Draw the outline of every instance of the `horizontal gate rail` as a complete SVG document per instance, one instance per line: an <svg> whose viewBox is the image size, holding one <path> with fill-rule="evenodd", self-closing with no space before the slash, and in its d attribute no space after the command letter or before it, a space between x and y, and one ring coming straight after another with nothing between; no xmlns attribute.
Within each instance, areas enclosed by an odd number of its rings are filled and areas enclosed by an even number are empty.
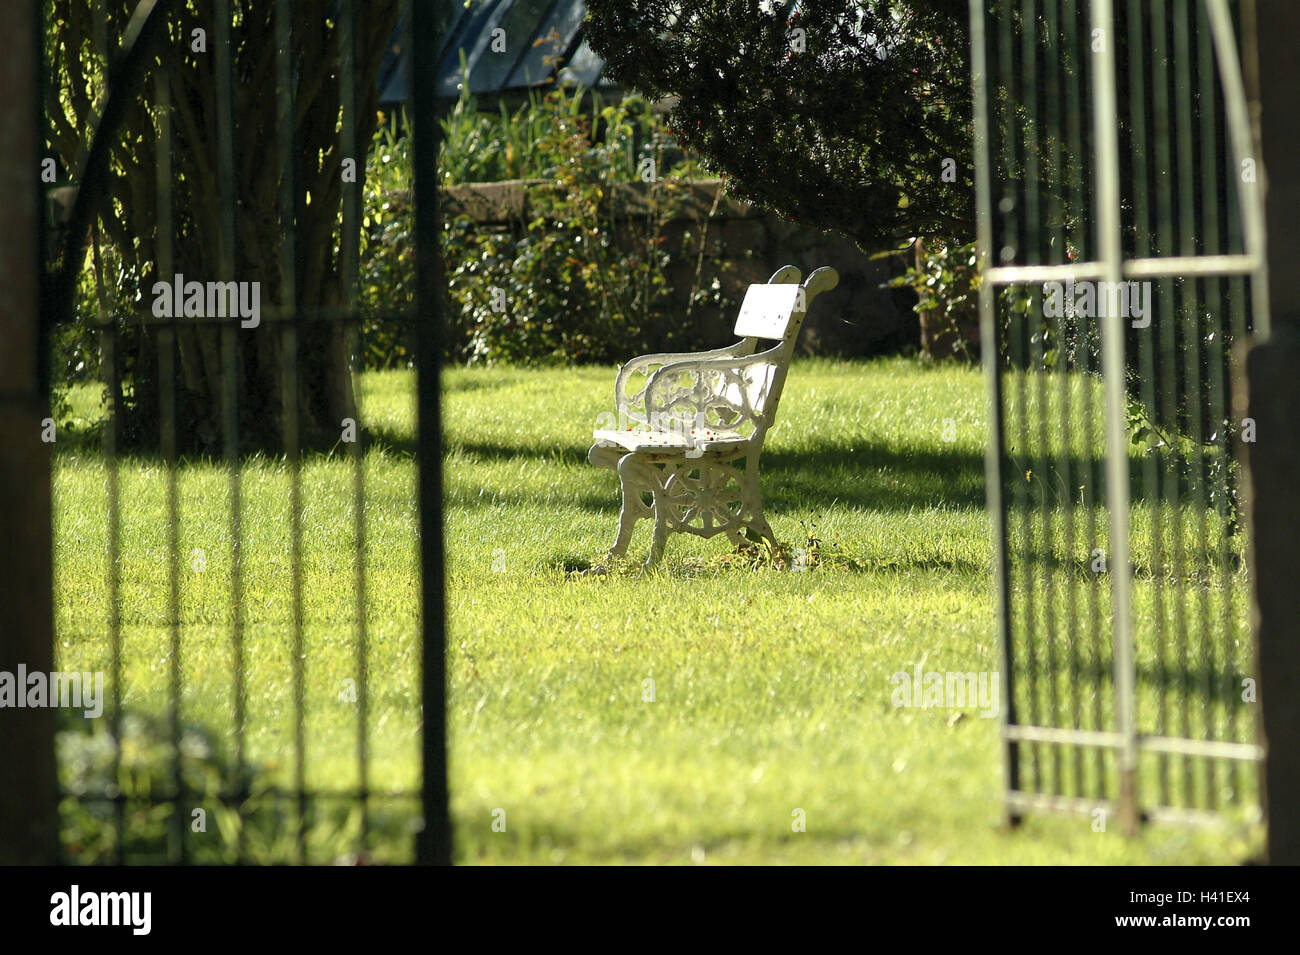
<svg viewBox="0 0 1300 955"><path fill-rule="evenodd" d="M1255 255L1220 255L1212 256L1181 257L1177 256L1124 260L1121 270L1122 278L1130 279L1193 276L1256 275L1263 264L1263 257ZM1068 280L1102 280L1106 273L1104 265L1098 261L1077 264L1001 267L990 268L984 280L994 285L1013 285Z"/></svg>
<svg viewBox="0 0 1300 955"><path fill-rule="evenodd" d="M1174 753L1250 761L1263 759L1264 748L1258 744L1144 735L1136 733L1135 738L1137 749L1155 752ZM1126 738L1122 733L1021 725L1009 725L1003 731L1003 739L1085 746L1117 748L1125 745Z"/></svg>

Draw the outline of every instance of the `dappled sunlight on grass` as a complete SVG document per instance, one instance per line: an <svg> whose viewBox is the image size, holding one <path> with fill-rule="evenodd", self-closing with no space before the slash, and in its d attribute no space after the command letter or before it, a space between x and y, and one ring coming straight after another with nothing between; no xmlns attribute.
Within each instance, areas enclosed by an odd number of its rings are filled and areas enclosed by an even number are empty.
<svg viewBox="0 0 1300 955"><path fill-rule="evenodd" d="M991 536L983 505L984 392L977 370L893 361L796 363L762 461L763 500L780 541L816 552L803 573L737 554L723 538L672 537L662 566L642 577L626 566L601 579L567 573L601 556L613 538L618 506L617 479L585 463L591 432L613 401L613 368L449 370L444 379L450 759L457 856L467 862L1231 863L1246 857L1253 845L1239 834L1150 827L1136 840L1092 831L1087 819L1034 819L1013 833L1000 829L1001 755L997 721L965 709L895 708L890 677L913 668L984 672L998 669L991 605ZM371 785L413 793L418 785L418 558L412 373L384 372L365 376L367 617ZM304 670L309 785L332 788L356 785L356 708L340 692L357 675L351 464L342 454L309 458L302 469ZM258 456L242 463L245 675L249 700L247 754L271 780L290 786L294 768L288 473L283 461ZM219 462L186 462L179 471L182 715L231 742L234 694L230 596L229 474ZM165 472L157 460L122 461L123 700L135 710L166 712L170 661ZM56 462L57 615L61 666L108 670L106 466L90 444L61 450ZM407 806L375 840L380 858L409 859ZM94 395L70 396L87 429L94 420ZM639 561L650 544L644 524L628 552Z"/></svg>

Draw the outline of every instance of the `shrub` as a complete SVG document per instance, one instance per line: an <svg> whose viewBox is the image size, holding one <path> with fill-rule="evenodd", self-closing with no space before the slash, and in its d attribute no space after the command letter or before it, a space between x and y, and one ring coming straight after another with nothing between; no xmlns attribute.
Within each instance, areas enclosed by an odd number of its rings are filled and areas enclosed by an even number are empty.
<svg viewBox="0 0 1300 955"><path fill-rule="evenodd" d="M457 240L446 244L451 297L468 330L468 361L609 361L639 347L651 318L664 299L667 256L664 231L675 210L676 183L657 176L660 140L651 133L641 154L630 152L636 105L605 106L598 115L607 128L604 140L593 143L589 117L566 112L563 92L546 96L543 107L560 115L538 147L555 161L546 171L552 184L530 191L527 223L505 235L473 231L464 219L449 225ZM643 191L631 189L626 180L640 166L651 180Z"/></svg>
<svg viewBox="0 0 1300 955"><path fill-rule="evenodd" d="M444 221L442 243L448 289L444 359L474 362L559 362L610 361L646 347L657 316L667 303L667 223L685 213L688 163L677 161L674 147L643 100L633 97L605 106L597 95L576 87L531 97L512 117L503 107L499 115L473 113L474 99L465 92L442 126L446 140L439 175L445 186L468 176L508 176L545 181L529 190L526 218L494 231L461 216ZM367 170L361 292L367 364L389 366L409 360L411 342L403 320L388 304L412 300L415 267L408 139L386 126L377 134ZM693 288L692 299L703 302L709 295ZM691 238L704 241L697 229Z"/></svg>
<svg viewBox="0 0 1300 955"><path fill-rule="evenodd" d="M217 735L204 727L186 724L179 729L179 752L173 750L170 729L163 719L130 710L122 714L120 739L114 737L106 720L85 721L63 716L57 737L60 783L67 796L61 807L61 838L64 850L72 862L93 863L110 862L113 847L120 838L122 852L129 856L149 855L159 859L167 857L169 809L162 794L171 792L174 785L173 762L179 760L180 774L192 803L212 807L212 838L193 841L201 845L195 861L220 862L232 857L238 824L237 813L218 798L236 793L253 794L266 787L260 768L245 766L242 776L220 746ZM113 800L116 795L124 799L123 820L125 831L117 833Z"/></svg>
<svg viewBox="0 0 1300 955"><path fill-rule="evenodd" d="M911 288L919 299L913 307L920 317L922 354L929 358L957 357L971 362L979 358L979 310L978 293L980 280L974 243L960 244L929 244L918 238L906 248L913 258L904 272L886 284L891 288Z"/></svg>

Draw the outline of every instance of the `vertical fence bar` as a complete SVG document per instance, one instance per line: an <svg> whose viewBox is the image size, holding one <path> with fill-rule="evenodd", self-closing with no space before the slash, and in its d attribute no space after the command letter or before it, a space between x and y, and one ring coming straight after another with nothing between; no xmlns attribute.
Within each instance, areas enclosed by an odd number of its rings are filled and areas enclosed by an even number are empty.
<svg viewBox="0 0 1300 955"><path fill-rule="evenodd" d="M1034 462L1040 489L1038 516L1041 532L1036 558L1042 596L1042 624L1045 641L1044 653L1047 682L1046 714L1050 725L1057 725L1059 717L1059 674L1057 668L1057 624L1055 610L1055 549L1053 511L1051 500L1049 433L1049 389L1048 342L1041 326L1031 338L1031 366L1035 379L1038 413L1037 446ZM1022 102L1026 105L1024 160L1025 260L1029 265L1043 262L1042 245L1044 231L1041 218L1040 120L1038 75L1040 68L1037 4L1032 0L1021 0L1021 70L1024 75ZM1062 795L1061 746L1053 744L1049 747L1051 775L1050 792ZM1044 314L1041 293L1029 289L1030 315Z"/></svg>
<svg viewBox="0 0 1300 955"><path fill-rule="evenodd" d="M1202 291L1205 326L1198 325L1198 356L1204 344L1208 395L1197 394L1198 502L1200 506L1199 531L1203 552L1198 557L1203 567L1204 580L1198 588L1200 596L1205 700L1204 740L1218 739L1216 726L1219 701L1216 694L1218 661L1216 631L1226 644L1231 634L1230 621L1216 620L1209 603L1209 581L1213 580L1219 553L1227 544L1227 531L1217 522L1219 544L1211 547L1207 510L1221 498L1209 490L1205 444L1216 445L1224 429L1222 419L1222 329L1219 323L1219 280L1207 277ZM1196 217L1203 254L1219 254L1217 170L1217 99L1213 81L1212 43L1203 0L1193 0L1196 47L1196 93L1198 105L1196 140L1199 144L1198 171L1202 188ZM1206 760L1206 807L1213 809L1218 804L1217 760ZM1227 603L1231 589L1224 585L1220 599Z"/></svg>
<svg viewBox="0 0 1300 955"><path fill-rule="evenodd" d="M1081 729L1078 608L1078 581L1072 565L1075 558L1075 527L1072 488L1073 413L1071 403L1070 372L1073 368L1066 345L1067 328L1063 308L1055 319L1052 328L1057 350L1057 395L1062 426L1058 449L1057 465L1066 493L1062 503L1063 549L1069 572L1066 582L1066 626L1070 720L1072 729ZM1058 265L1066 261L1061 126L1062 71L1061 22L1058 0L1047 0L1044 10L1044 62L1046 66L1046 101L1048 150L1049 211L1047 219L1049 238L1048 264ZM1084 797L1083 747L1075 746L1072 750L1073 796Z"/></svg>
<svg viewBox="0 0 1300 955"><path fill-rule="evenodd" d="M1247 332L1246 281L1240 274L1226 279L1226 305L1223 323L1231 349L1225 358L1226 391L1224 413L1231 420L1224 430L1225 450L1230 466L1237 465L1236 494L1227 498L1227 523L1232 532L1244 538L1248 535L1248 522L1245 517L1248 478L1242 449L1243 425L1238 410L1244 417L1246 388L1241 376ZM1240 210L1240 167L1236 164L1229 124L1227 86L1225 82L1222 86L1224 129L1220 151L1223 180L1225 251L1239 254L1245 248ZM1255 677L1253 646L1250 641L1234 642L1227 645L1224 672L1226 698L1234 698L1234 704L1241 702L1237 680L1245 676ZM1238 583L1225 606L1225 633L1234 606L1233 597L1243 605L1241 612L1249 618L1250 598L1248 588L1242 592L1239 570L1246 565L1245 556L1228 547L1224 577ZM1255 37L1252 0L1242 5L1243 41L1249 49ZM1252 775L1258 783L1258 769L1238 761L1234 773L1235 784L1242 796ZM1242 739L1241 717L1244 706L1234 705L1229 711L1226 731L1230 739ZM1213 2L1206 1L1206 11L1211 27L1211 41L1217 28ZM1258 76L1253 76L1246 83L1258 100ZM1262 737L1257 721L1249 721L1254 739ZM1223 69L1216 46L1215 53L1219 74ZM1245 54L1243 66L1252 62L1252 56Z"/></svg>
<svg viewBox="0 0 1300 955"><path fill-rule="evenodd" d="M1151 7L1151 37L1153 72L1152 111L1156 142L1155 248L1158 255L1169 256L1175 253L1173 186L1175 167L1169 86L1170 78L1169 21L1164 0L1153 0ZM1179 673L1185 672L1185 607L1181 599L1179 571L1183 565L1180 523L1182 507L1179 475L1173 449L1166 449L1160 470L1160 509L1165 518L1161 525L1160 567L1162 583L1168 583L1169 599L1167 622L1163 600L1159 603L1161 643L1159 649L1162 680L1167 684L1171 657L1177 657ZM1174 304L1176 284L1170 277L1159 280L1158 353L1159 417L1167 428L1178 420L1176 393L1178 328ZM1172 696L1163 690L1161 727L1172 726L1177 715L1177 733L1184 733L1187 697L1180 677ZM1188 758L1185 754L1172 759L1161 758L1161 802L1174 798L1167 777L1170 764L1177 764L1183 787L1181 799L1187 805ZM1164 560L1166 526L1172 543L1170 560Z"/></svg>
<svg viewBox="0 0 1300 955"><path fill-rule="evenodd" d="M355 557L356 622L355 626L358 699L357 757L361 817L360 848L366 850L369 831L368 672L366 600L366 521L364 457L358 435L348 448L352 466ZM349 412L359 430L361 417L358 407L363 366L360 330L356 314L361 210L360 188L355 180L343 185L340 267L343 273L343 301L351 369L353 405ZM356 10L354 0L341 0L338 21L340 97L342 123L340 141L342 155L364 165L365 157L358 154L356 135L357 117L355 63Z"/></svg>
<svg viewBox="0 0 1300 955"><path fill-rule="evenodd" d="M1068 165L1067 206L1073 226L1066 240L1073 240L1075 257L1081 262L1090 259L1091 243L1087 227L1089 190L1083 178L1085 141L1083 120L1088 107L1082 91L1082 76L1087 59L1088 41L1080 35L1081 12L1077 0L1063 0L1064 20L1063 47L1072 59L1075 68L1067 73L1065 107ZM1100 473L1095 459L1096 439L1094 389L1091 385L1091 331L1082 320L1075 318L1075 345L1073 352L1083 385L1082 404L1082 428L1084 466L1082 475L1081 508L1086 530L1088 556L1090 561L1098 546L1096 496ZM1098 592L1101 580L1095 573L1087 589L1089 647L1093 663L1092 672L1097 673L1101 656L1101 628ZM1095 774L1093 789L1098 799L1107 799L1105 751L1099 747L1093 747L1093 762ZM1094 692L1091 719L1093 730L1106 730L1102 692Z"/></svg>
<svg viewBox="0 0 1300 955"><path fill-rule="evenodd" d="M1195 154L1193 143L1193 108L1191 94L1190 32L1188 0L1174 0L1173 8L1177 162L1176 166L1178 241L1178 255L1196 256L1197 232L1194 186ZM1180 420L1171 425L1179 433L1186 427L1192 448L1187 496L1194 516L1202 512L1199 442L1200 346L1198 280L1190 276L1183 279L1180 290L1180 320L1177 328L1181 344L1180 352L1176 359L1182 366L1185 424ZM1183 648L1179 676L1184 716L1183 735L1190 739L1193 733L1189 713L1195 690L1189 653L1198 652L1204 656L1204 605L1193 609ZM1177 569L1180 587L1186 599L1180 602L1181 607L1191 603L1190 568L1197 561L1195 546L1203 535L1192 541L1192 551L1189 555L1184 515L1180 511L1174 524L1180 561ZM1197 804L1194 792L1195 774L1189 765L1185 790L1189 807ZM1201 637L1193 647L1193 641L1199 630ZM1179 383L1175 380L1169 384L1176 391ZM1208 765L1209 760L1200 760L1200 768Z"/></svg>
<svg viewBox="0 0 1300 955"><path fill-rule="evenodd" d="M1151 165L1148 160L1147 101L1150 90L1144 55L1147 48L1143 5L1129 3L1129 74L1133 172L1135 240L1134 253L1139 259L1152 255L1152 214L1150 196ZM1149 570L1152 583L1152 624L1155 647L1156 718L1155 733L1165 735L1168 691L1164 652L1164 598L1163 517L1160 496L1160 467L1156 456L1148 451L1143 460L1143 490L1149 502L1150 538ZM1156 329L1150 325L1152 317L1147 316L1148 327L1142 330L1137 342L1141 402L1147 413L1158 419L1156 388ZM1157 755L1158 800L1161 805L1168 803L1168 754Z"/></svg>
<svg viewBox="0 0 1300 955"><path fill-rule="evenodd" d="M1187 563L1183 525L1185 493L1175 451L1169 456L1169 471L1168 480L1173 506L1170 517L1172 544L1173 603L1177 665L1177 700L1179 711L1178 734L1189 739L1191 732L1189 681L1189 644L1185 570ZM1172 429L1176 449L1177 429L1181 423L1178 404L1178 387L1181 358L1179 349L1186 346L1186 334L1178 321L1187 303L1184 279L1171 286L1165 366L1169 371L1168 378L1161 381L1170 414L1167 425ZM1180 757L1183 806L1190 807L1194 803L1192 758L1185 754ZM1171 183L1171 204L1176 221L1178 205L1172 194L1172 187ZM1172 288L1177 288L1177 297L1173 295ZM1178 172L1176 164L1171 171Z"/></svg>
<svg viewBox="0 0 1300 955"><path fill-rule="evenodd" d="M1017 724L1007 556L1008 543L1003 494L1004 485L1003 463L1004 417L999 337L997 329L996 291L992 283L982 282L979 291L981 354L987 390L988 433L984 456L986 495L993 545L994 604L1002 675L1001 726L1003 735L1005 792L1020 790L1019 743L1008 736L1007 729ZM970 0L974 126L974 144L977 220L977 250L980 271L985 274L990 265L992 240L988 82L984 6L982 0ZM1021 817L1008 806L1006 821L1014 825Z"/></svg>
<svg viewBox="0 0 1300 955"><path fill-rule="evenodd" d="M1129 506L1124 347L1124 329L1117 309L1104 320L1102 336L1106 418L1107 478L1107 506L1110 512L1113 657L1115 674L1117 731L1124 737L1119 755L1119 809L1124 829L1135 832L1138 821L1136 782L1137 748L1135 714L1133 652L1130 606ZM1115 39L1111 0L1092 0L1092 31L1101 30L1102 50L1093 54L1092 88L1094 103L1095 160L1097 168L1096 212L1099 254L1105 280L1117 287L1122 278L1118 133L1115 118L1118 114L1114 55Z"/></svg>
<svg viewBox="0 0 1300 955"><path fill-rule="evenodd" d="M230 320L221 326L221 402L223 453L228 476L229 529L231 544L230 582L234 759L237 791L231 794L237 811L236 860L243 861L246 849L245 814L248 795L246 788L246 693L244 663L242 544L242 500L239 433L237 324ZM220 193L219 278L223 283L236 280L236 213L235 136L231 8L231 0L214 0L215 67L218 189Z"/></svg>
<svg viewBox="0 0 1300 955"><path fill-rule="evenodd" d="M418 409L418 447L422 614L422 685L423 707L422 748L422 793L423 827L417 839L416 853L419 864L450 865L452 847L447 798L445 581L442 509L442 466L439 361L443 334L441 254L439 249L440 219L437 167L440 144L436 97L437 56L446 22L443 4L414 0L409 5L411 31L416 217L416 345Z"/></svg>
<svg viewBox="0 0 1300 955"><path fill-rule="evenodd" d="M120 468L117 454L122 427L123 396L119 355L119 327L115 317L100 315L102 362L108 373L107 389L110 413L102 429L102 446L106 461L108 502L107 526L108 594L108 620L112 709L111 732L113 740L111 773L114 825L113 864L123 864L126 823L126 796L120 784L122 759L123 716L122 707L123 669L122 663L124 650L121 623L121 515ZM96 16L107 17L106 7L99 6ZM109 65L105 63L104 68L107 76Z"/></svg>
<svg viewBox="0 0 1300 955"><path fill-rule="evenodd" d="M111 796L114 810L113 864L122 865L125 827L125 795L121 786L116 784L121 775L123 643L121 629L121 543L120 470L117 455L117 438L121 422L122 398L120 367L118 356L118 327L114 319L100 327L103 364L108 372L108 392L111 411L102 428L102 446L106 461L108 506L107 521L107 560L108 620L111 696L112 704L110 725L113 738L111 776L115 786Z"/></svg>
<svg viewBox="0 0 1300 955"><path fill-rule="evenodd" d="M279 266L280 317L281 424L290 482L291 625L294 763L294 793L296 805L296 860L305 865L308 806L305 745L301 543L301 478L297 314L296 168L294 95L293 0L276 0L274 14L277 43L276 72L278 165L280 170L279 215L283 235Z"/></svg>
<svg viewBox="0 0 1300 955"><path fill-rule="evenodd" d="M1017 515L1015 531L1018 541L1019 566L1017 575L1022 585L1021 616L1023 624L1017 632L1013 622L1013 643L1019 635L1025 659L1025 717L1031 725L1039 725L1040 692L1036 618L1037 614L1033 543L1033 513L1029 485L1032 472L1027 468L1023 474L1018 469L1014 480ZM1022 257L1021 214L1015 189L1021 173L1018 163L1016 128L1009 111L1003 109L999 116L1004 165L1000 170L1003 176L1003 195L998 204L1002 225L997 256L999 262L1009 264ZM1009 315L1008 346L1009 372L1015 376L1015 440L1024 462L1028 462L1030 435L1028 416L1028 375L1031 362L1026 346L1026 321L1023 313L1012 308ZM1015 9L1010 0L1000 5L997 46L999 82L1007 86L1010 103L1023 101L1015 85ZM1041 744L1029 742L1028 786L1036 793L1042 790Z"/></svg>
<svg viewBox="0 0 1300 955"><path fill-rule="evenodd" d="M5 623L0 629L0 669L14 674L21 663L35 672L53 670L54 638L51 473L51 447L41 436L49 405L45 390L46 330L42 329L53 304L42 297L40 254L46 239L36 170L40 162L42 122L40 72L43 61L42 5L31 3L6 4L5 32L0 41L0 140L4 145L0 162L0 292L0 392L0 538L0 607L4 607ZM0 736L4 741L6 781L0 788L0 865L52 864L58 856L58 791L54 751L55 717L53 709L0 709Z"/></svg>
<svg viewBox="0 0 1300 955"><path fill-rule="evenodd" d="M169 634L168 701L173 800L170 817L168 858L173 865L185 862L184 780L181 756L181 716L182 682L179 607L179 511L177 481L176 318L174 314L159 331L157 336L160 409L160 447L166 471L167 549L168 592L167 603L167 623ZM155 251L157 269L159 277L170 277L174 272L170 96L168 68L164 65L155 76L155 104L158 116L157 146L155 168L157 235Z"/></svg>
<svg viewBox="0 0 1300 955"><path fill-rule="evenodd" d="M1230 726L1236 710L1231 681L1233 651L1233 575L1230 562L1234 523L1231 519L1231 428L1228 411L1228 364L1230 356L1224 337L1230 334L1224 323L1223 278L1213 278L1207 282L1206 305L1211 327L1207 338L1209 385L1210 443L1214 450L1217 467L1212 495L1219 536L1214 547L1207 546L1207 578L1216 579L1220 594L1219 612L1212 629L1223 635L1221 661L1217 654L1206 670L1207 698L1215 708L1206 732L1209 739L1234 739ZM1221 132L1225 120L1216 79L1217 70L1208 2L1197 2L1196 38L1202 125L1200 139L1202 233L1207 251L1213 254L1230 252L1221 243L1220 216L1225 174ZM1224 767L1226 801L1231 805L1241 804L1241 761L1229 761Z"/></svg>
<svg viewBox="0 0 1300 955"><path fill-rule="evenodd" d="M1300 447L1294 424L1300 417L1300 397L1296 385L1296 370L1300 363L1300 272L1295 268L1300 248L1300 114L1294 107L1297 71L1294 37L1300 32L1300 6L1288 0L1258 0L1258 99L1254 105L1261 128L1262 165L1267 177L1267 237L1251 227L1260 224L1257 210L1247 213L1261 186L1242 181L1244 115L1231 116L1235 161L1234 175L1241 198L1246 249L1263 256L1271 267L1251 291L1256 333L1263 338L1248 354L1249 402L1246 412L1258 429L1257 441L1248 445L1250 479L1251 575L1255 599L1260 711L1269 752L1263 773L1268 824L1268 861L1275 865L1300 865L1300 816L1293 808L1300 799L1300 747L1294 745L1300 714L1300 619L1295 612L1295 548L1300 535L1300 498L1296 493ZM1216 46L1223 61L1236 56L1224 29L1215 31ZM1217 19L1228 19L1220 3L1211 9Z"/></svg>

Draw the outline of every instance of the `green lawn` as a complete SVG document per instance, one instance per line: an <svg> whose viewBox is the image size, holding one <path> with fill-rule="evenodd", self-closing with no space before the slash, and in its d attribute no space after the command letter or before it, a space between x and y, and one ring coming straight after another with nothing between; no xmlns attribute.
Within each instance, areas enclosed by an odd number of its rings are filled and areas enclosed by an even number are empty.
<svg viewBox="0 0 1300 955"><path fill-rule="evenodd" d="M896 361L796 363L762 464L764 503L778 538L801 547L810 533L824 542L825 561L803 573L750 567L723 541L672 536L662 568L645 577L572 578L565 570L599 557L614 538L618 480L585 462L591 429L612 398L613 369L449 371L445 379L451 778L457 859L462 862L733 863L1233 863L1255 851L1258 832L1151 826L1136 839L1094 831L1088 817L1033 818L1011 833L999 827L1002 770L996 720L965 711L893 707L890 675L902 670L997 671L992 621L989 531L983 508L984 397L978 371ZM413 377L398 371L365 377L364 422L380 439L365 457L370 786L416 795L419 728ZM351 466L343 456L304 461L302 472L305 784L314 790L356 786L357 707L345 691L360 675L355 648ZM284 462L258 457L242 467L247 757L266 784L295 785L288 475ZM230 635L228 474L219 464L192 462L179 474L182 715L233 748L233 653ZM166 472L156 461L130 461L121 464L124 704L141 713L165 712L171 667ZM64 669L108 670L105 464L99 456L66 441L55 466L59 662ZM381 860L409 859L409 805L377 808L373 852ZM324 812L311 834L313 859L334 858L358 820ZM190 838L197 853L228 859L229 833L213 824ZM284 851L284 833L250 833L248 848L267 860ZM94 859L93 844L69 807L69 837L81 858ZM71 396L82 427L95 413L91 393ZM639 560L650 542L644 523L631 546Z"/></svg>

